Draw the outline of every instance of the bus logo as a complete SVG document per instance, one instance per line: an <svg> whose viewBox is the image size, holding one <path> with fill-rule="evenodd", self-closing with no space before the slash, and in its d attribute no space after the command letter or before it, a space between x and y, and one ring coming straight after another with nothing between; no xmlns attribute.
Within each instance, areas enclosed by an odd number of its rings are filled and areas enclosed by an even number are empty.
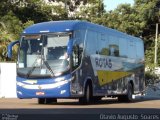
<svg viewBox="0 0 160 120"><path fill-rule="evenodd" d="M39 85L38 88L41 89L43 88Z"/></svg>

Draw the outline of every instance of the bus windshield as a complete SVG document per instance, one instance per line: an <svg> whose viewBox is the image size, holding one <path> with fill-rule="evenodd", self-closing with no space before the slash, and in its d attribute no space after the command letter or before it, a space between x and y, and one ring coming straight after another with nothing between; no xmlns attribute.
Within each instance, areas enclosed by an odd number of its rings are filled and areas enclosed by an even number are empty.
<svg viewBox="0 0 160 120"><path fill-rule="evenodd" d="M23 35L21 39L19 52L18 59L18 64L17 73L20 77L21 76L29 78L40 77L49 77L61 75L63 73L68 71L69 69L69 60L67 52L67 47L69 40L69 34L63 33L60 34L56 34L38 35Z"/></svg>

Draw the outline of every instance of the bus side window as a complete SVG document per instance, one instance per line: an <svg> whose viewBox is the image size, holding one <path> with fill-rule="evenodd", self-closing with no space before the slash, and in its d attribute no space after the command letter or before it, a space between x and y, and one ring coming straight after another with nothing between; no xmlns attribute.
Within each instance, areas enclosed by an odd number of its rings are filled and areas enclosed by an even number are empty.
<svg viewBox="0 0 160 120"><path fill-rule="evenodd" d="M81 62L82 54L83 49L80 49L82 48L78 45L74 45L73 48L72 58L73 60L73 67L74 69L78 67L79 66Z"/></svg>
<svg viewBox="0 0 160 120"><path fill-rule="evenodd" d="M71 61L71 65L73 69L73 70L77 68L81 63L82 56L83 50L83 43L84 35L85 31L83 30L78 30L74 32L74 39L72 51Z"/></svg>
<svg viewBox="0 0 160 120"><path fill-rule="evenodd" d="M98 53L97 51L98 54L108 56L109 54L108 41L108 36L100 33L98 33L98 42L99 40L98 45Z"/></svg>
<svg viewBox="0 0 160 120"><path fill-rule="evenodd" d="M73 47L73 55L72 53L73 59L73 65L75 68L78 64L78 46L77 45Z"/></svg>
<svg viewBox="0 0 160 120"><path fill-rule="evenodd" d="M118 57L119 55L119 46L117 45L109 45L109 54L110 56L114 56Z"/></svg>

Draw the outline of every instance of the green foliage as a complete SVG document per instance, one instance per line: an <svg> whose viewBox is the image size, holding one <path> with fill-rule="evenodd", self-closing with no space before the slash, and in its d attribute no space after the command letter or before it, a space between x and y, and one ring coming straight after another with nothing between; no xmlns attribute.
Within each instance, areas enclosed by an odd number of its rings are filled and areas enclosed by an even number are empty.
<svg viewBox="0 0 160 120"><path fill-rule="evenodd" d="M109 55L109 49L107 48L103 48L100 52L99 54L104 55Z"/></svg>
<svg viewBox="0 0 160 120"><path fill-rule="evenodd" d="M157 48L158 46L157 53L157 65L155 66L154 62L155 52L155 38L151 37L153 38L148 39L152 42L146 42L148 44L149 43L149 45L146 45L147 47L145 51L145 61L146 67L147 67L153 72L155 67L158 67L160 66L160 37L158 40L158 44Z"/></svg>
<svg viewBox="0 0 160 120"><path fill-rule="evenodd" d="M3 31L1 28L0 33L0 61L6 61L7 59L6 55L7 57L7 47L8 43L12 42L13 38L13 35L8 33L8 32L4 27ZM15 52L15 48L13 51L13 55Z"/></svg>
<svg viewBox="0 0 160 120"><path fill-rule="evenodd" d="M85 20L102 25L113 28L132 35L140 37L140 36L144 39L145 45L145 58L146 66L153 68L154 66L154 50L155 28L155 24L159 22L160 10L156 8L160 7L160 0L135 0L133 7L129 4L122 4L118 6L115 10L111 11L105 11L104 8L103 0L78 0L74 1L68 0L49 0L49 3L44 2L44 0L1 0L0 3L0 57L0 61L6 61L6 55L7 51L6 46L12 41L19 39L19 35L23 30L25 28L35 23L53 20L59 20L76 19ZM158 49L158 65L160 65L160 49ZM107 50L103 50L103 54L107 54ZM59 4L52 4L56 2ZM16 51L16 47L14 50Z"/></svg>
<svg viewBox="0 0 160 120"><path fill-rule="evenodd" d="M29 20L33 20L35 23L40 22L51 20L52 20L52 11L51 6L46 5L45 3L39 0L35 1L30 1L32 0L28 1L27 1L25 6L24 7L16 6L17 7L13 9L13 11L19 19L23 22L27 22ZM17 3L13 4L14 5Z"/></svg>
<svg viewBox="0 0 160 120"><path fill-rule="evenodd" d="M7 32L10 33L14 34L13 39L17 39L23 28L22 27L22 22L16 17L12 11L9 12L4 16L0 18L0 21L4 23L6 27Z"/></svg>
<svg viewBox="0 0 160 120"><path fill-rule="evenodd" d="M25 29L25 28L29 27L29 26L34 24L34 21L29 20L28 22L27 20L27 22L23 24L23 28Z"/></svg>
<svg viewBox="0 0 160 120"><path fill-rule="evenodd" d="M130 4L122 4L118 6L114 11L110 11L110 13L106 13L109 15L106 15L107 18L105 23L106 25L107 26L118 30L129 34L132 35L137 36L141 36L141 34L146 24L146 21L141 21L139 18L139 13L133 6L132 8Z"/></svg>
<svg viewBox="0 0 160 120"><path fill-rule="evenodd" d="M147 86L153 84L158 80L159 80L158 76L153 72L147 71L145 74L145 85Z"/></svg>
<svg viewBox="0 0 160 120"><path fill-rule="evenodd" d="M155 67L154 62L154 58L155 32L155 24L160 22L160 21L158 21L160 14L160 1L158 0L135 0L135 4L132 6L129 4L123 4L119 5L116 9L112 11L106 12L104 16L105 18L105 20L102 19L101 22L103 20L102 24L112 28L117 29L121 31L138 37L142 37L143 41L144 39L145 47L145 63L146 65L152 72L149 73L153 74L154 68ZM160 41L158 44L158 67L160 64ZM160 40L160 39L158 40L159 42Z"/></svg>

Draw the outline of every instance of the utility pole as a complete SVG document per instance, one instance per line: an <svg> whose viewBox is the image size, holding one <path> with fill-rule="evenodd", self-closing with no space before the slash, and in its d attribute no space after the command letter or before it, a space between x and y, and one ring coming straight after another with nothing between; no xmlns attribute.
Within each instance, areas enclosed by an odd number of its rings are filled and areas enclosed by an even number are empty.
<svg viewBox="0 0 160 120"><path fill-rule="evenodd" d="M157 47L158 35L158 23L156 23L156 29L155 42L155 55L154 62L156 68L157 62Z"/></svg>

